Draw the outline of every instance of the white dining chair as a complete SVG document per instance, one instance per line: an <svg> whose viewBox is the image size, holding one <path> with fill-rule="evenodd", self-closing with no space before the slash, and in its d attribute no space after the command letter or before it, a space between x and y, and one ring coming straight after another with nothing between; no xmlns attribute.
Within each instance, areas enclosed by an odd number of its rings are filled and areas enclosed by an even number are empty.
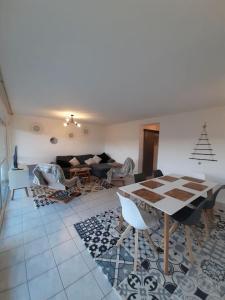
<svg viewBox="0 0 225 300"><path fill-rule="evenodd" d="M118 197L119 197L122 208L122 215L124 220L128 223L128 227L126 229L122 234L116 245L116 246L120 246L125 238L127 237L131 229L134 228L135 230L135 243L134 266L134 270L135 272L137 268L138 246L138 231L143 231L144 235L144 236L149 242L151 244L155 251L157 251L157 248L147 231L149 229L156 224L158 220L156 216L152 213L149 213L137 207L135 203L131 200L117 193Z"/></svg>

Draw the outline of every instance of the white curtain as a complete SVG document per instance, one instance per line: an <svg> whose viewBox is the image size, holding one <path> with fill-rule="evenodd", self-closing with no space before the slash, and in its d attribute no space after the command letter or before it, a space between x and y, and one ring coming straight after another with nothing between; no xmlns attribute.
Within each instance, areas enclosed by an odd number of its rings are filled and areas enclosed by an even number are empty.
<svg viewBox="0 0 225 300"><path fill-rule="evenodd" d="M0 118L0 209L2 208L4 201L6 201L8 186L8 170L7 151L7 129L3 121L2 122Z"/></svg>

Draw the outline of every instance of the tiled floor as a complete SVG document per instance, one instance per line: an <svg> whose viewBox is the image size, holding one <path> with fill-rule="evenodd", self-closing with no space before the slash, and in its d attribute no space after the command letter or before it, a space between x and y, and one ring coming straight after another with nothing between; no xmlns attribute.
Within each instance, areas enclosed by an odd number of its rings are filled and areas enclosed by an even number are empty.
<svg viewBox="0 0 225 300"><path fill-rule="evenodd" d="M89 254L76 231L73 225L78 222L105 210L117 207L119 203L114 189L110 189L89 194L75 199L66 205L58 204L42 207L39 209L34 208L32 198L27 198L24 192L21 190L16 191L14 201L10 201L7 208L2 229L0 236L0 300L43 300L47 299L62 300L86 300L90 299L95 300L103 299L108 300L115 300L120 298Z"/></svg>
<svg viewBox="0 0 225 300"><path fill-rule="evenodd" d="M9 201L5 214L4 222L0 234L0 300L78 300L117 300L121 299L116 290L112 289L108 279L90 255L74 227L76 223L83 221L100 213L114 209L119 206L115 188L91 193L77 198L65 205L57 203L37 209L34 206L32 198L27 198L22 189L16 192L14 201ZM225 285L219 284L215 285L194 265L183 279L178 269L174 269L174 282L179 281L178 287L172 295L165 295L164 290L157 289L157 297L149 299L173 299L180 300L195 299L214 300L225 299L222 295L225 294ZM220 270L223 277L225 273L223 268L225 259L224 252L224 223L224 209L216 219L216 230L210 239L200 251L201 259L207 258L205 262L211 261L211 265L204 265L208 272ZM121 284L119 291L123 296L128 293L129 285L135 283L135 274L130 274ZM178 236L174 236L176 246L173 254L170 250L171 259L180 262L183 256L179 256L179 249L182 254L182 242L176 243ZM153 285L155 276L162 281L171 282L160 275L157 268L152 263L153 273L153 280L149 283ZM125 249L129 249L132 256L133 240L128 238L124 243ZM142 244L140 253L148 251ZM134 294L132 289L130 299L136 299ZM221 264L217 267L213 266L214 261ZM148 274L141 273L140 277L145 278ZM149 254L150 262L156 260ZM140 291L141 295L145 292L141 285ZM220 273L213 272L217 279ZM161 232L157 231L159 237L161 242ZM99 222L100 216L94 218ZM152 239L157 239L154 233ZM98 256L98 263L102 258Z"/></svg>

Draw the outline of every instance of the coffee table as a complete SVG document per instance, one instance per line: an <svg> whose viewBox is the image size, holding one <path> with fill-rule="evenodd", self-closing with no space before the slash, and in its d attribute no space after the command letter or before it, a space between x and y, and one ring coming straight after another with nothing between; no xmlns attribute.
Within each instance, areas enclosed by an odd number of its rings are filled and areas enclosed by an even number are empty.
<svg viewBox="0 0 225 300"><path fill-rule="evenodd" d="M90 182L90 172L91 168L87 167L82 167L84 168L73 168L69 170L70 174L70 178L74 176L77 176L82 178L86 180L84 181Z"/></svg>

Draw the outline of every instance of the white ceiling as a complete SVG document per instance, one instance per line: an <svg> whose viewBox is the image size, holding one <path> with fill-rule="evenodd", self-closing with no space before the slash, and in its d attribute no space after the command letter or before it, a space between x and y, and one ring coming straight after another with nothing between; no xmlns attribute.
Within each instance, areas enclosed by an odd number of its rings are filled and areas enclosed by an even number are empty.
<svg viewBox="0 0 225 300"><path fill-rule="evenodd" d="M14 113L48 116L62 116L67 112L76 112L80 119L101 123L112 123L192 110L225 104L225 0L78 0L0 0L0 64Z"/></svg>

